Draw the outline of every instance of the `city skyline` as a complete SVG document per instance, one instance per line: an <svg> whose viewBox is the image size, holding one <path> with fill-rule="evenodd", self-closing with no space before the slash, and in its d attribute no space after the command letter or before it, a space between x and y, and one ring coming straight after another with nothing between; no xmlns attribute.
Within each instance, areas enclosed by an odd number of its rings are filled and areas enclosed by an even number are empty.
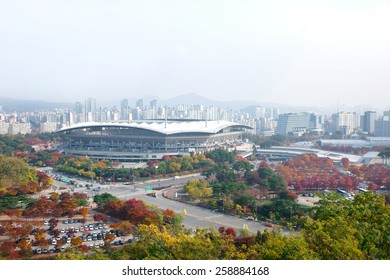
<svg viewBox="0 0 390 280"><path fill-rule="evenodd" d="M93 1L68 1L64 2L15 0L3 4L0 13L0 35L3 39L0 48L0 95L20 99L39 99L52 102L81 102L90 97L106 102L151 95L166 99L192 92L211 99L228 101L239 100L305 106L319 105L336 107L344 104L350 106L364 105L368 106L389 105L390 82L386 75L390 70L390 58L387 51L390 47L390 5L384 1L323 1L302 1L270 3L263 1L170 1L153 1L138 3L131 1L118 1L109 4Z"/></svg>
<svg viewBox="0 0 390 280"><path fill-rule="evenodd" d="M242 100L238 99L230 101L221 99L217 100L191 93L164 99L153 95L143 96L130 96L119 99L114 99L107 101L102 100L89 96L84 99L79 98L68 102L40 100L38 97L36 99L30 98L22 99L0 96L0 103L1 109L10 113L14 111L23 112L30 112L42 110L63 109L70 109L79 103L84 108L87 101L91 99L95 100L97 108L111 108L115 107L122 108L122 103L125 99L129 107L134 108L139 107L138 103L141 99L147 107L152 101L159 106L164 106L173 107L181 105L189 106L193 105L212 106L239 111L259 107L278 107L282 113L301 112L314 112L328 114L345 111L344 112L352 111L363 113L366 111L388 111L390 107L390 103L384 103L375 105L371 104L359 104L355 106L348 104L342 104L338 103L332 106L326 106L322 104L318 104L310 106L300 105L290 105L286 103L260 102ZM25 107L27 103L28 108Z"/></svg>

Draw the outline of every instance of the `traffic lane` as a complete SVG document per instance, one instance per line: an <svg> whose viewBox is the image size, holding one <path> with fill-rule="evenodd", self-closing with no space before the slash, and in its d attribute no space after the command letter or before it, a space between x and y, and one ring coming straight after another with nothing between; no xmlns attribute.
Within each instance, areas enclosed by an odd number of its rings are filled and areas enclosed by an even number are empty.
<svg viewBox="0 0 390 280"><path fill-rule="evenodd" d="M190 228L203 227L208 227L212 225L217 229L221 226L227 227L231 227L235 229L248 229L252 233L256 233L258 230L263 231L267 228L259 222L252 221L243 219L243 218L228 215L218 212L196 206L191 205L180 202L175 201L157 197L157 198L147 196L139 197L149 204L153 204L162 209L166 209L169 208L177 213L182 214L184 219L183 224L192 226Z"/></svg>
<svg viewBox="0 0 390 280"><path fill-rule="evenodd" d="M154 189L156 189L162 187L169 187L175 185L184 185L189 181L195 179L202 179L204 178L201 174L198 174L194 175L188 175L174 179L175 178L165 179L167 178L156 180L152 180L139 183L136 183L130 186L134 186L142 188L150 187Z"/></svg>
<svg viewBox="0 0 390 280"><path fill-rule="evenodd" d="M100 186L100 190L98 190L98 193L107 192L121 199L128 199L136 197L139 197L139 195L145 194L159 188L168 188L173 186L181 185L185 185L189 180L196 179L200 179L204 177L200 175L195 175L176 179L168 179L148 181L140 183L136 183L131 185L117 184L109 185L105 187ZM96 191L90 190L85 190L88 194L93 196ZM152 190L146 190L147 188L151 188Z"/></svg>
<svg viewBox="0 0 390 280"><path fill-rule="evenodd" d="M146 195L146 193L151 191L146 191L147 186L152 188L152 189L163 186L167 187L174 185L184 184L190 180L202 178L199 174L198 176L191 176L183 178L159 180L145 182L132 185L111 185L100 188L99 192L107 192L120 199L129 199L134 198L141 199L150 204L155 205L161 209L171 209L177 213L183 214L184 219L183 224L194 229L198 227L208 227L213 226L218 229L221 226L237 229L247 228L250 232L255 233L259 230L264 231L267 227L258 222L251 221L228 215L218 214L210 210L187 204L180 202L167 199L161 197L161 191L159 191L157 197L151 197ZM97 191L85 189L89 196L99 193ZM288 233L288 231L283 232Z"/></svg>
<svg viewBox="0 0 390 280"><path fill-rule="evenodd" d="M173 185L185 185L189 180L196 179L200 179L205 178L199 174L194 174L192 175L187 175L174 179L174 178L145 181L146 182L140 182L129 185L122 183L107 184L91 183L90 180L82 178L76 178L77 184L73 185L63 182L56 180L54 185L51 190L56 191L60 189L69 190L76 192L84 192L91 196L102 192L115 193L119 193L120 197L126 199L126 195L132 197L131 191L135 192L143 190L145 191L146 188L150 188L155 189L170 187ZM92 184L92 187L89 188L85 187L85 184ZM83 185L82 187L78 187L79 183ZM52 176L54 173L52 171ZM122 190L118 191L115 190Z"/></svg>

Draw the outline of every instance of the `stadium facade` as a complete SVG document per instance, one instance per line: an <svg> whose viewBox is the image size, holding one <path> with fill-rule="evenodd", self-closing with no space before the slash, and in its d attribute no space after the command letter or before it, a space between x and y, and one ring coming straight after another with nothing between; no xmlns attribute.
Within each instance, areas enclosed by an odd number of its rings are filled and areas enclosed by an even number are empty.
<svg viewBox="0 0 390 280"><path fill-rule="evenodd" d="M184 155L193 152L197 153L225 146L230 146L242 141L242 134L246 131L251 130L254 128L242 124L224 121L162 120L146 120L127 123L100 123L92 122L79 124L63 128L55 132L56 133L64 136L65 142L60 148L67 155L86 156L97 159L106 159L124 161L144 161L154 159L160 159L165 155Z"/></svg>

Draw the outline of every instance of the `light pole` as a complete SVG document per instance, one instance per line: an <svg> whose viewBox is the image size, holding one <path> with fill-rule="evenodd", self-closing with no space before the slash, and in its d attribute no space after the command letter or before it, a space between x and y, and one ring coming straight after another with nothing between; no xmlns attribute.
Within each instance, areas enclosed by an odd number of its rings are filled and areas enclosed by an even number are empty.
<svg viewBox="0 0 390 280"><path fill-rule="evenodd" d="M224 204L225 194L223 193L218 194L221 196L223 196L222 203L222 210L224 213L224 206L225 202Z"/></svg>
<svg viewBox="0 0 390 280"><path fill-rule="evenodd" d="M255 203L255 218L257 221L258 209L257 200L256 199L251 202Z"/></svg>
<svg viewBox="0 0 390 280"><path fill-rule="evenodd" d="M289 206L288 208L287 206L287 210L289 208L290 210L290 218L291 228L292 226L292 206Z"/></svg>

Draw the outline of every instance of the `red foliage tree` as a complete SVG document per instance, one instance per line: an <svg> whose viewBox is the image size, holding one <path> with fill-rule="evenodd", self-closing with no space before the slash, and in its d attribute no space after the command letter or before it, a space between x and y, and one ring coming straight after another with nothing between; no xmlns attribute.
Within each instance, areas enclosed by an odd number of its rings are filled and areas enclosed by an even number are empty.
<svg viewBox="0 0 390 280"><path fill-rule="evenodd" d="M164 209L163 216L163 221L167 223L171 223L172 220L175 212L174 211L170 209L166 209L165 211Z"/></svg>
<svg viewBox="0 0 390 280"><path fill-rule="evenodd" d="M115 217L119 217L121 209L124 203L122 201L118 200L109 200L103 207L103 211L108 214Z"/></svg>
<svg viewBox="0 0 390 280"><path fill-rule="evenodd" d="M101 213L98 213L94 215L93 216L94 221L98 222L100 221L105 223L109 221L107 220L109 220L107 216Z"/></svg>
<svg viewBox="0 0 390 280"><path fill-rule="evenodd" d="M344 169L347 170L349 169L349 159L347 158L342 158L341 161L342 164Z"/></svg>
<svg viewBox="0 0 390 280"><path fill-rule="evenodd" d="M128 220L132 223L135 224L139 224L143 222L149 215L149 211L147 208L145 204L142 200L138 200L133 198L125 202L120 211L120 218L124 220Z"/></svg>

